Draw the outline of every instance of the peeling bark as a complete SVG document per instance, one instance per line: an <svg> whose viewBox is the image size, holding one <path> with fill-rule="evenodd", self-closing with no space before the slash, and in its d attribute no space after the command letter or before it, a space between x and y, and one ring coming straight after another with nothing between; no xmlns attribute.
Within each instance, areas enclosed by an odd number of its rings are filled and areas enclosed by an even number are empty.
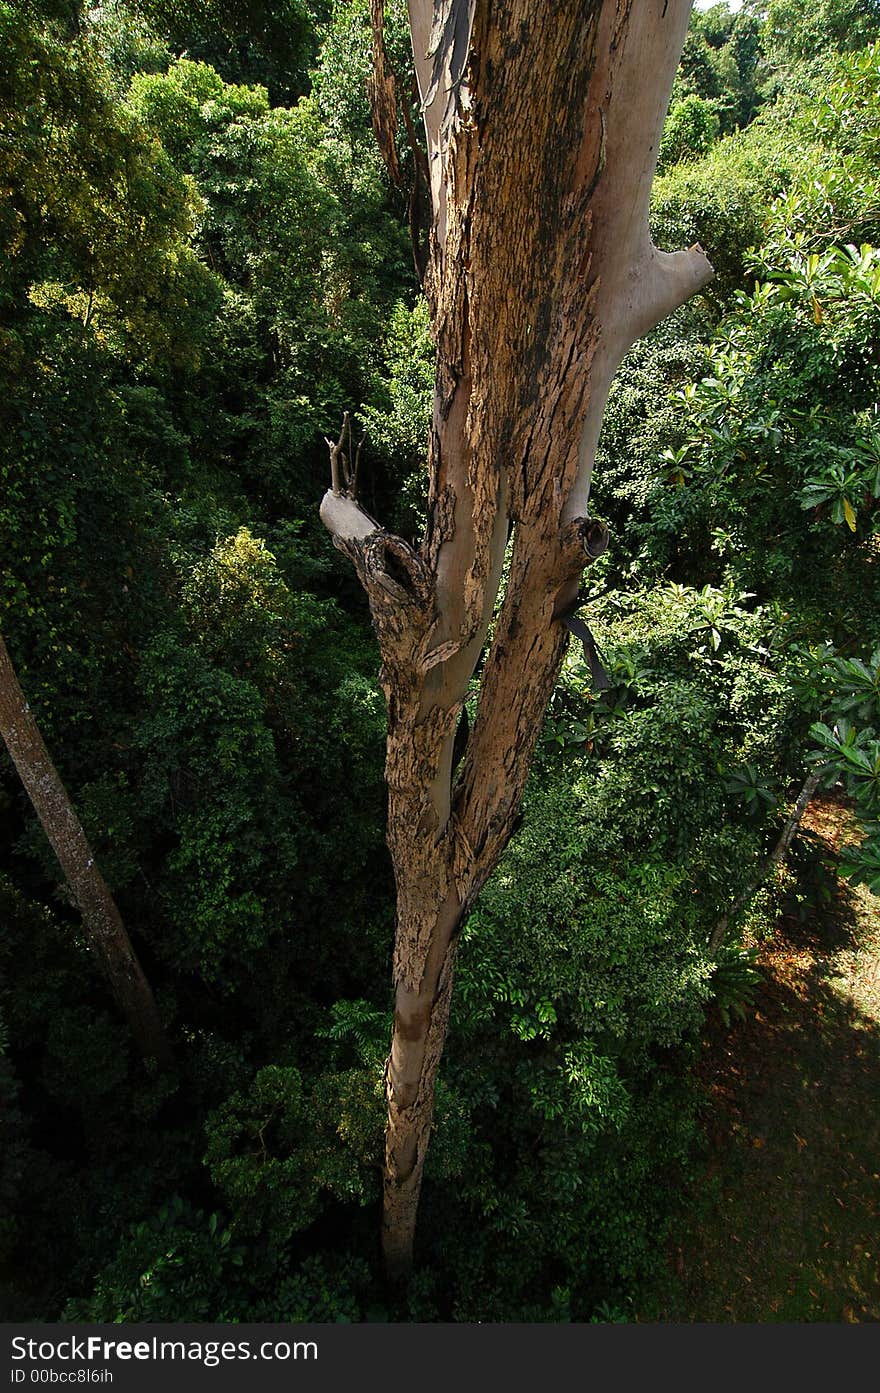
<svg viewBox="0 0 880 1393"><path fill-rule="evenodd" d="M388 173L393 184L399 185L403 182L397 146L397 102L395 79L389 63L384 41L384 0L370 0L370 16L372 35L372 72L368 81L373 130Z"/></svg>
<svg viewBox="0 0 880 1393"><path fill-rule="evenodd" d="M647 226L648 203L663 120L690 13L691 0L586 0L569 6L530 0L408 0L414 58L426 129L432 201L431 256L425 280L437 353L427 528L418 553L366 515L335 472L320 512L338 547L350 557L366 590L382 655L382 682L388 706L388 840L396 877L395 1024L386 1073L388 1109L383 1240L388 1271L399 1278L410 1266L419 1190L432 1119L434 1083L447 1029L458 930L509 840L545 712L563 660L568 635L560 620L570 611L584 566L604 549L608 534L588 516L590 474L611 377L630 345L707 282L713 271L699 247L669 256L652 247ZM482 672L476 715L460 765L452 759L463 704L495 611L505 550L513 532L510 575ZM386 102L376 113L377 126L387 126Z"/></svg>
<svg viewBox="0 0 880 1393"><path fill-rule="evenodd" d="M169 1064L171 1053L154 998L112 896L98 868L87 839L24 696L3 639L0 634L0 734L61 867L84 924L88 942L108 980L119 1009L127 1021L142 1056Z"/></svg>

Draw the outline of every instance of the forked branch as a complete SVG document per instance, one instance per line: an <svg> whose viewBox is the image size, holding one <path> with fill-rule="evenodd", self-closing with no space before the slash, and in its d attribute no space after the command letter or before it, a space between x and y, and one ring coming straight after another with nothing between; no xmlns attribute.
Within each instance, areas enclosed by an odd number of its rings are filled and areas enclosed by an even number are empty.
<svg viewBox="0 0 880 1393"><path fill-rule="evenodd" d="M365 433L353 448L353 436L350 414L347 410L344 414L339 440L335 442L325 437L330 454L332 492L337 495L345 495L354 500L357 496L357 483L362 450L366 437Z"/></svg>

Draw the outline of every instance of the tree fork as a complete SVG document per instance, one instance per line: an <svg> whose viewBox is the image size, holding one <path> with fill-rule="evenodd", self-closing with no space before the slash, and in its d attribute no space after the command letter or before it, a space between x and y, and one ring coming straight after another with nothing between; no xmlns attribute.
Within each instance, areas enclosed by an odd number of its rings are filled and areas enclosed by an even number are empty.
<svg viewBox="0 0 880 1393"><path fill-rule="evenodd" d="M90 845L24 696L2 635L0 635L0 734L59 863L83 921L89 943L109 983L119 1009L126 1020L141 1054L166 1066L171 1060L171 1051L151 989L135 953L114 900L96 864Z"/></svg>
<svg viewBox="0 0 880 1393"><path fill-rule="evenodd" d="M351 558L366 589L383 660L382 681L388 706L388 841L398 887L394 963L395 1024L386 1074L387 1112L383 1244L389 1274L401 1278L411 1265L419 1189L432 1121L434 1084L447 1029L458 930L511 836L541 724L566 650L564 619L576 601L580 572L607 546L607 531L589 516L589 479L612 375L631 344L708 282L713 270L699 247L666 255L651 244L646 218L660 134L689 19L691 0L588 0L568 6L530 0L408 0L410 28L426 133L432 200L431 253L425 281L437 354L427 527L418 553L361 510L331 444L332 479L320 512L338 547ZM489 631L512 530L509 577L481 675L476 715L461 762L454 767L453 748L463 705ZM383 58L377 70L377 128L390 146L391 77ZM374 35L381 50L381 5L373 0Z"/></svg>

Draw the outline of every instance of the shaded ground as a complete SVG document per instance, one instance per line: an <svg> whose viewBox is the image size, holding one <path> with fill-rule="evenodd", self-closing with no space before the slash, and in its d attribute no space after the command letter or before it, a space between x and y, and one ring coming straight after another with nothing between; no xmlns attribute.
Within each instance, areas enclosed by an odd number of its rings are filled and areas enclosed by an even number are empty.
<svg viewBox="0 0 880 1393"><path fill-rule="evenodd" d="M641 1319L686 1322L825 1321L854 1323L880 1320L880 899L842 884L827 912L813 915L806 924L787 919L760 957L767 978L746 1021L724 1030L719 1023L709 1031L700 1070L707 1097L708 1159L690 1194L688 1215L671 1252L671 1276L644 1309ZM845 837L847 814L827 799L809 811L804 823L832 849Z"/></svg>

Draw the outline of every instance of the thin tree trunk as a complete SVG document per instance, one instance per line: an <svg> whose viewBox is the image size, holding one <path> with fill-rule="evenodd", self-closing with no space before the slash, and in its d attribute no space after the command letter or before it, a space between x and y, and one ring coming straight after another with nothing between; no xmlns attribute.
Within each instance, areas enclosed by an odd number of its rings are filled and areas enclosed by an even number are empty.
<svg viewBox="0 0 880 1393"><path fill-rule="evenodd" d="M419 550L386 532L341 485L338 465L320 513L336 544L353 562L367 593L383 659L382 680L388 707L388 840L396 877L395 1021L386 1077L388 1109L383 1240L388 1271L403 1276L412 1261L416 1208L432 1120L434 1084L447 1030L457 938L467 913L507 844L568 638L561 620L572 610L583 567L605 547L608 532L588 516L590 474L611 377L630 344L704 285L713 272L700 248L667 256L651 245L646 217L658 142L691 8L690 0L590 0L568 5L536 0L408 0L413 50L426 130L432 201L431 256L425 282L437 352L427 528ZM381 4L373 0L377 132L392 175L401 165L393 156L394 105L381 31ZM476 716L461 764L453 769L453 745L468 687L487 640L509 543L509 578L483 668Z"/></svg>
<svg viewBox="0 0 880 1393"><path fill-rule="evenodd" d="M714 956L720 948L730 925L736 921L750 900L766 881L774 869L783 863L800 825L804 813L816 791L826 769L823 765L809 775L801 789L791 813L773 850L762 864L758 874L740 894L727 914L718 921L709 939L709 949Z"/></svg>
<svg viewBox="0 0 880 1393"><path fill-rule="evenodd" d="M110 984L115 999L132 1032L141 1054L167 1065L172 1055L154 998L128 936L114 900L96 864L87 839L59 775L51 759L18 680L2 635L0 635L0 734L61 867L84 924L90 944Z"/></svg>

